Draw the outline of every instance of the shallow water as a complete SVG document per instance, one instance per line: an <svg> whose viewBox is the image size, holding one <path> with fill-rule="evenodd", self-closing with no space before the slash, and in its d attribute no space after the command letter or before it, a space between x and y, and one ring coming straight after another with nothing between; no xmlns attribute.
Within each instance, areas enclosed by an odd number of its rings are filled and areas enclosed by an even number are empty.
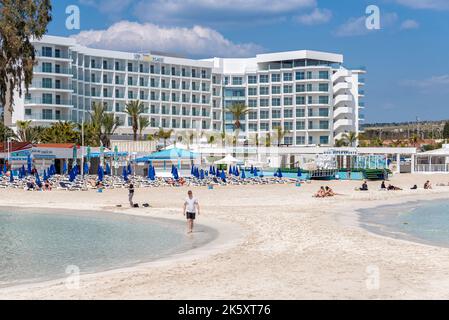
<svg viewBox="0 0 449 320"><path fill-rule="evenodd" d="M360 210L360 222L362 226L373 232L383 235L438 246L449 247L449 200L436 200L432 201L410 202L402 205L384 206L371 209Z"/></svg>
<svg viewBox="0 0 449 320"><path fill-rule="evenodd" d="M97 212L83 212L28 209L0 208L0 287L66 277L72 265L79 269L81 274L108 270L154 260L197 247L212 239L215 235L215 231L203 226L197 226L197 232L189 236L185 234L185 223L149 218Z"/></svg>

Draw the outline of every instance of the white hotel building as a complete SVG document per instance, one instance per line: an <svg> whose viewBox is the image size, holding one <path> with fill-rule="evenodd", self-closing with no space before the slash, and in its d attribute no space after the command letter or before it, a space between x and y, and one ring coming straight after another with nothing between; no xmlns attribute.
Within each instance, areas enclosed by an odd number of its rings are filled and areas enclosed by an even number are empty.
<svg viewBox="0 0 449 320"><path fill-rule="evenodd" d="M363 117L360 112L363 107L363 69L351 70L343 68L343 55L308 50L263 54L248 59L225 59L219 58L196 60L156 54L137 54L88 48L78 45L73 38L46 36L34 43L37 54L37 64L34 71L34 78L28 94L15 99L15 110L12 117L13 124L18 120L32 120L35 125L48 125L59 120L79 122L86 118L93 102L101 102L123 122L120 133L131 133L130 121L124 111L127 101L139 99L143 102L145 109L143 116L148 117L151 124L146 133L153 132L160 127L177 131L195 130L223 132L233 130L233 118L225 109L233 103L245 103L251 110L242 121L241 135L249 137L258 133L260 138L270 132L274 139L276 128L280 126L289 131L283 142L287 145L306 146L313 145L332 146L336 138L340 138L343 133L352 131L359 132L359 124Z"/></svg>

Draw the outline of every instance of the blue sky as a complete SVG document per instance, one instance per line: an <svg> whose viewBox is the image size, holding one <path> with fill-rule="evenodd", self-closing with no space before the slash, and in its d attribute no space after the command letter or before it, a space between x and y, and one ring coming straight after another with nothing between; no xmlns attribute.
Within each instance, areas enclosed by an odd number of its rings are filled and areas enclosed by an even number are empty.
<svg viewBox="0 0 449 320"><path fill-rule="evenodd" d="M305 49L320 50L344 54L346 67L367 66L365 101L367 106L365 112L367 122L392 121L414 121L417 116L423 120L449 119L449 43L448 39L449 23L449 0L379 0L375 1L355 0L338 1L332 0L109 0L59 0L53 1L53 21L49 27L49 35L75 36L81 43L89 46L129 51L144 51L155 50L177 53L195 58L215 56L242 57L264 52ZM367 5L377 5L381 11L381 29L368 31L364 26ZM79 5L81 17L81 30L68 30L65 26L67 16L65 12L68 5Z"/></svg>

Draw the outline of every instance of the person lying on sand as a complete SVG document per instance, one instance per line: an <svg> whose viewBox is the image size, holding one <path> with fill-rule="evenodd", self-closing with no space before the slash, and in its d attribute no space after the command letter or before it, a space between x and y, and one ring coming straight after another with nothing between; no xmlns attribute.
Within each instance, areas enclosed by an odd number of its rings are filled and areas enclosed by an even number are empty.
<svg viewBox="0 0 449 320"><path fill-rule="evenodd" d="M411 189L412 190L417 190L418 188L419 187L415 184Z"/></svg>
<svg viewBox="0 0 449 320"><path fill-rule="evenodd" d="M398 187L394 186L390 184L388 187L388 190L391 191L402 191L402 189Z"/></svg>

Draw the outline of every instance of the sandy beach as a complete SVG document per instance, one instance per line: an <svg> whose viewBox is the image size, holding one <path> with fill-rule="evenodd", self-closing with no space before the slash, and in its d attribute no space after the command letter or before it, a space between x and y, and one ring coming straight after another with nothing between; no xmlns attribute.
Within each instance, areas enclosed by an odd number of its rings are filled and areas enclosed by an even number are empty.
<svg viewBox="0 0 449 320"><path fill-rule="evenodd" d="M202 211L198 223L214 228L219 232L218 238L205 246L170 258L129 268L82 276L79 289L68 289L62 280L10 288L0 290L0 298L5 299L440 299L449 299L449 249L378 236L358 226L357 209L417 200L449 198L449 187L436 187L432 190L386 192L378 191L381 182L368 182L371 191L365 193L353 191L362 183L358 181L342 181L322 182L316 181L299 187L293 185L235 186L217 187L212 191L204 187L192 189L201 203ZM151 208L127 208L127 191L123 189L108 190L103 193L76 191L27 192L22 190L0 190L0 206L16 206L102 210L106 216L110 212L183 220L181 209L187 188L136 189L135 201L151 203ZM414 183L421 187L428 178L433 184L449 182L448 175L396 175L389 182L408 190ZM311 195L324 183L342 195L327 199L315 199ZM373 288L370 284L371 270L378 270L378 287ZM116 204L122 204L124 208L117 208Z"/></svg>

